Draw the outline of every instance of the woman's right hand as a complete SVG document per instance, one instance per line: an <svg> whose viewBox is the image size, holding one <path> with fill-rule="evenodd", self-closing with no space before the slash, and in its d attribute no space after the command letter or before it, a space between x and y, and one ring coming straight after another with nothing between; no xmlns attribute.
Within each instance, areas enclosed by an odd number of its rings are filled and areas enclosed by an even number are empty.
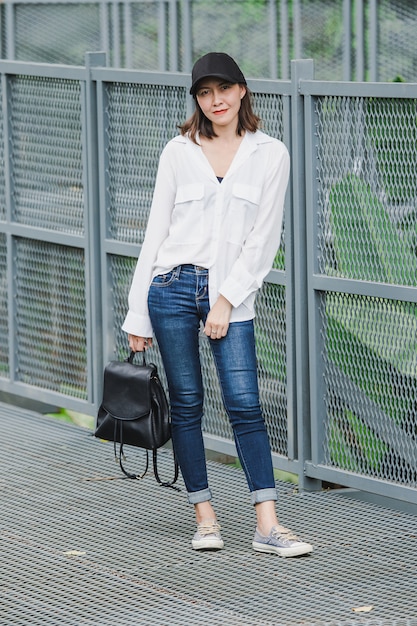
<svg viewBox="0 0 417 626"><path fill-rule="evenodd" d="M134 352L142 352L153 346L152 345L152 338L148 338L137 336L130 334L128 334L129 345L130 349Z"/></svg>

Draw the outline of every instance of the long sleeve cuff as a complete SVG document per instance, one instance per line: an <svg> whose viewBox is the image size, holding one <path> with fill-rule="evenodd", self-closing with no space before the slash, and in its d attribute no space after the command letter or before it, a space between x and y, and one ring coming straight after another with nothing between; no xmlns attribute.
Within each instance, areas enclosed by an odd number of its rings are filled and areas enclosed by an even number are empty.
<svg viewBox="0 0 417 626"><path fill-rule="evenodd" d="M238 307L254 292L259 288L259 286L254 276L245 270L242 264L239 264L239 276L238 280L234 275L233 271L221 285L219 291L234 307Z"/></svg>
<svg viewBox="0 0 417 626"><path fill-rule="evenodd" d="M122 330L129 334L135 335L136 336L148 338L149 337L153 337L153 330L150 319L148 315L138 314L130 310L129 310L122 326Z"/></svg>

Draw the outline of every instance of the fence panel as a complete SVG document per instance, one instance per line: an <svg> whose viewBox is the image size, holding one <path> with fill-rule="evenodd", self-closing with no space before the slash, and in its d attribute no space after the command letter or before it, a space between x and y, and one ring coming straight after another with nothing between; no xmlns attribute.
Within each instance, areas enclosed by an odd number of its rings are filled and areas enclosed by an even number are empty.
<svg viewBox="0 0 417 626"><path fill-rule="evenodd" d="M7 243L6 233L0 231L0 376L8 377L9 373L8 337L9 333L8 310L8 292L9 284L7 268L8 266ZM0 223L6 222L6 167L0 168ZM0 162L5 165L5 148L4 121L3 116L0 116ZM2 103L5 90L5 81L2 79L0 83L0 100Z"/></svg>
<svg viewBox="0 0 417 626"><path fill-rule="evenodd" d="M191 105L188 93L188 79L184 76L148 74L97 69L93 74L99 85L99 107L102 112L100 126L100 162L102 213L106 218L102 233L104 282L103 288L106 336L106 351L109 358L124 358L127 350L127 337L120 329L126 312L127 296L139 247L142 243L152 198L153 186L160 154L165 143L179 132L177 127L187 116ZM285 277L285 236L283 246L276 258L275 266L258 302L256 327L260 370L260 383L266 419L270 428L273 449L277 456L288 457L289 447L294 455L294 441L288 441L288 432L294 432L294 427L288 428L287 406L288 402L287 385L287 337L291 331L286 320L292 304L286 302ZM201 338L201 349L205 386L205 417L204 428L207 445L231 454L235 453L230 426L222 405L216 370L206 341ZM255 91L257 110L265 121L265 130L280 138L289 138L289 110L288 85L282 84L287 94L285 99L279 84L265 85L261 81L250 84ZM153 351L152 357L161 365L158 351ZM288 462L277 457L276 464ZM290 410L291 419L295 419L295 410Z"/></svg>
<svg viewBox="0 0 417 626"><path fill-rule="evenodd" d="M417 53L415 39L415 29L417 18L417 3L404 0L378 0L377 5L377 17L376 21L378 25L377 48L375 52L375 59L377 67L377 75L371 80L391 81L397 78L414 83L417 79Z"/></svg>
<svg viewBox="0 0 417 626"><path fill-rule="evenodd" d="M336 76L347 80L351 79L351 73L353 68L352 47L353 37L351 13L351 2L345 9L346 2L341 1L331 2L324 0L305 0L294 3L294 41L295 47L292 58L306 59L311 58L315 60L316 78L325 80ZM348 62L348 70L345 69Z"/></svg>
<svg viewBox="0 0 417 626"><path fill-rule="evenodd" d="M87 289L90 273L87 218L86 181L86 112L85 93L86 71L78 68L63 69L11 63L6 65L2 74L3 98L2 139L1 145L5 172L0 204L3 208L0 219L0 260L3 268L0 290L1 322L0 389L53 404L65 404L67 396L73 408L87 411L93 400L91 386L91 356L88 352L91 332L90 299Z"/></svg>
<svg viewBox="0 0 417 626"><path fill-rule="evenodd" d="M177 71L188 72L198 56L214 49L227 51L238 59L245 75L255 78L289 79L290 59L314 58L316 68L316 77L323 80L392 81L398 76L407 81L416 81L417 51L414 33L417 8L408 0L251 0L209 0L66 0L6 0L0 6L0 30L1 58L34 62L83 64L86 51L97 50L105 51L110 66L153 71Z"/></svg>
<svg viewBox="0 0 417 626"><path fill-rule="evenodd" d="M313 89L306 81L301 91L312 101L308 110L308 134L316 140L310 146L311 162L307 214L310 218L308 252L310 263L309 277L311 370L313 455L307 471L313 476L333 480L338 473L343 472L343 484L354 486L364 483L364 478L375 483L372 489L385 495L392 493L415 500L417 448L415 420L417 383L417 177L415 167L417 156L417 85L395 90L393 85L372 85L368 89L332 84L322 86L316 82Z"/></svg>
<svg viewBox="0 0 417 626"><path fill-rule="evenodd" d="M282 245L258 298L256 323L261 397L272 445L275 466L299 474L301 486L312 487L316 481L326 480L412 502L416 502L417 291L417 85L329 83L312 80L312 62L295 62L292 81L249 81L266 132L284 140L292 155L292 180L287 198ZM0 175L0 391L94 415L98 407L104 361L126 357L127 338L121 330L131 279L146 227L160 151L192 109L188 74L151 73L99 67L103 55L89 55L87 68L0 62L2 107L0 123L0 156L4 165ZM200 344L206 383L205 441L212 450L233 454L232 434L222 406L217 379L206 341ZM152 354L161 367L157 349Z"/></svg>

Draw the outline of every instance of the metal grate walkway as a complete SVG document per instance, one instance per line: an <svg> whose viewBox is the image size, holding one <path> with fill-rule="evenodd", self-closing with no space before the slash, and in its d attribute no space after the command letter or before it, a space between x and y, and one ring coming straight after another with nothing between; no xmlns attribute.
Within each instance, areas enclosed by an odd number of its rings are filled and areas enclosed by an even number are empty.
<svg viewBox="0 0 417 626"><path fill-rule="evenodd" d="M111 444L98 441L87 430L50 419L28 411L0 403L1 454L0 459L0 626L28 625L171 626L357 626L417 626L417 516L349 498L337 491L297 495L291 485L280 483L280 520L314 544L316 550L311 556L289 559L254 553L251 548L254 520L242 471L209 461L210 478L226 548L218 553L195 553L189 545L194 529L192 514L182 493L159 487L151 475L140 481L124 480L113 460ZM161 473L168 476L173 469L170 451L161 454ZM367 612L353 609L372 608Z"/></svg>

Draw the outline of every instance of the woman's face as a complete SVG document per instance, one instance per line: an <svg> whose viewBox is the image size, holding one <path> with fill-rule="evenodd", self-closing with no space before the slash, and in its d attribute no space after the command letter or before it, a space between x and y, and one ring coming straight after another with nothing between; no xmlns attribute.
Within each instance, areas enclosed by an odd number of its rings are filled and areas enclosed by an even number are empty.
<svg viewBox="0 0 417 626"><path fill-rule="evenodd" d="M240 108L242 99L246 93L246 88L242 85L229 83L219 79L211 78L209 79L202 79L198 87L196 94L197 101L203 113L212 123L214 128L215 126L224 128L230 125L237 126L238 120L238 115Z"/></svg>

